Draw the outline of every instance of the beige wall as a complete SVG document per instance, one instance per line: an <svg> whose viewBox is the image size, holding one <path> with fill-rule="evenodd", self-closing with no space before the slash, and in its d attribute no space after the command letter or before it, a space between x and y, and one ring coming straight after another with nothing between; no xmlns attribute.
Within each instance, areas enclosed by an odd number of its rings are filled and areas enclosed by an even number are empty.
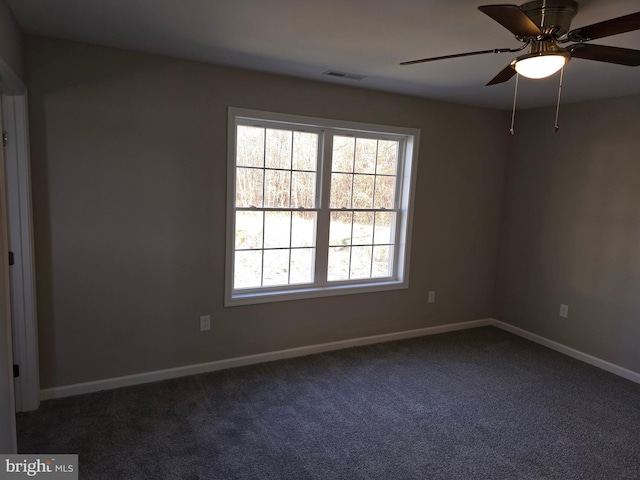
<svg viewBox="0 0 640 480"><path fill-rule="evenodd" d="M5 0L0 0L0 57L12 70L19 78L23 77L22 40L22 34Z"/></svg>
<svg viewBox="0 0 640 480"><path fill-rule="evenodd" d="M494 276L507 150L508 113L457 106L409 97L30 36L26 43L30 117L41 375L43 388L58 386L312 344L489 317L493 311ZM420 128L421 135L409 290L237 307L223 308L226 174L226 118L228 106ZM198 316L212 314L212 332L200 334ZM426 290L437 290L437 303L426 304Z"/></svg>
<svg viewBox="0 0 640 480"><path fill-rule="evenodd" d="M640 373L640 154L640 96L563 106L560 115L560 133L552 133L554 110L545 109L520 112L517 119L518 131L510 147L496 293L495 317L509 323ZM569 319L559 318L560 303L569 304Z"/></svg>

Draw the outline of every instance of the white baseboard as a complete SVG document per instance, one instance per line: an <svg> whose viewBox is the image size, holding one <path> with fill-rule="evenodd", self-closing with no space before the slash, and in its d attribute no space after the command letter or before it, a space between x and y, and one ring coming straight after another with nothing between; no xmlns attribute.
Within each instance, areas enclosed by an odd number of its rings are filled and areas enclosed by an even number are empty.
<svg viewBox="0 0 640 480"><path fill-rule="evenodd" d="M554 350L576 359L600 368L604 370L637 383L640 383L640 373L638 373L585 353L538 335L495 319L490 319L489 324Z"/></svg>
<svg viewBox="0 0 640 480"><path fill-rule="evenodd" d="M637 383L640 383L640 374L530 332L492 318L451 324L357 338L239 357L210 362L119 377L40 390L40 400L46 400L153 382L248 365L303 356L353 347L436 334L491 325L549 348Z"/></svg>
<svg viewBox="0 0 640 480"><path fill-rule="evenodd" d="M483 319L478 320L377 335L294 348L192 365L100 380L40 390L40 399L45 400L64 397L153 382L214 371L289 358L297 357L358 346L411 338L473 328L490 325L493 319Z"/></svg>

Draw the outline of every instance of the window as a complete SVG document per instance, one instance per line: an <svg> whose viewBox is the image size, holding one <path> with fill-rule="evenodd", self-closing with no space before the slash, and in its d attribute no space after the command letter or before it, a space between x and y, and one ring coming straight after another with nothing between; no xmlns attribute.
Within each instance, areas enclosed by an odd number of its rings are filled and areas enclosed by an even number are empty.
<svg viewBox="0 0 640 480"><path fill-rule="evenodd" d="M229 112L229 140L226 305L257 303L301 298L407 288L411 213L412 180L415 176L419 130L286 115L232 108Z"/></svg>

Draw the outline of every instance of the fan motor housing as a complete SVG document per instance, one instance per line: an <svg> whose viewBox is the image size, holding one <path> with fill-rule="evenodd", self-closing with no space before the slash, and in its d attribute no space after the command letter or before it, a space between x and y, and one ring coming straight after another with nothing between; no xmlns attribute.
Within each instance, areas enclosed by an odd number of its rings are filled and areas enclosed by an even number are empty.
<svg viewBox="0 0 640 480"><path fill-rule="evenodd" d="M549 35L557 38L562 36L569 32L572 21L578 11L578 3L572 0L536 0L521 5L520 8L536 25L538 25L545 35Z"/></svg>

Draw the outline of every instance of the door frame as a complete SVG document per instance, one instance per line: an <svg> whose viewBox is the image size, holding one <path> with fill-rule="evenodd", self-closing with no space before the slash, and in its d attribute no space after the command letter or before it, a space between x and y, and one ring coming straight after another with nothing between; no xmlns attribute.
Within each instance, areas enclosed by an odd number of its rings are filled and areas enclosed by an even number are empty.
<svg viewBox="0 0 640 480"><path fill-rule="evenodd" d="M12 368L13 359L12 352L10 290L10 283L8 259L8 226L6 198L4 159L4 152L0 150L0 453L17 453L15 405L13 373ZM3 121L0 117L0 129Z"/></svg>
<svg viewBox="0 0 640 480"><path fill-rule="evenodd" d="M13 352L14 363L19 365L20 374L15 381L16 411L20 412L38 409L40 398L37 321L36 308L35 275L30 172L27 112L27 94L10 96L2 94L3 129L7 132L8 143L5 149L5 165L8 224L8 248L14 255L14 265L10 267Z"/></svg>
<svg viewBox="0 0 640 480"><path fill-rule="evenodd" d="M11 284L12 320L10 324L12 328L13 362L19 365L20 375L14 382L15 394L15 410L19 412L38 409L40 396L35 285L35 272L33 235L27 106L27 93L25 85L4 60L0 57L0 91L2 95L2 111L3 129L7 132L8 143L5 149L7 212L8 250L14 252L15 264L10 268Z"/></svg>

